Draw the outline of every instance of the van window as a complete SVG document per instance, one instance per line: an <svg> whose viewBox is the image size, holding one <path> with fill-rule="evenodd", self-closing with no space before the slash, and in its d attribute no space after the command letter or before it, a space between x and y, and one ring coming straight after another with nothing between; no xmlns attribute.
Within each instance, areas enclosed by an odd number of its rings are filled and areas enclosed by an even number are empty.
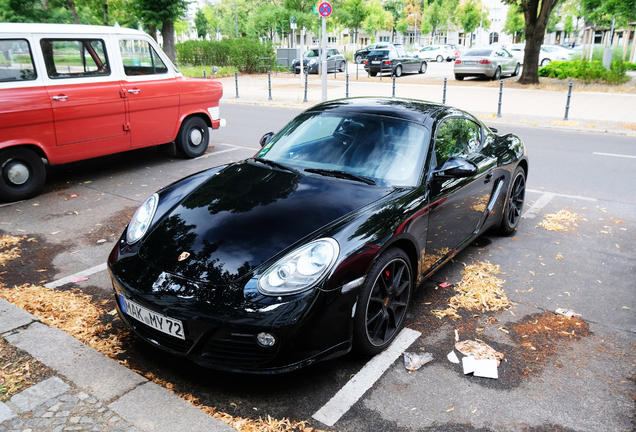
<svg viewBox="0 0 636 432"><path fill-rule="evenodd" d="M120 51L124 69L126 75L131 76L142 75L165 74L169 71L166 66L157 53L147 41L132 39L120 40Z"/></svg>
<svg viewBox="0 0 636 432"><path fill-rule="evenodd" d="M40 41L46 68L47 74L51 79L74 78L92 76L106 76L110 74L104 41L97 39L95 40L83 39L74 40L70 39L43 39Z"/></svg>
<svg viewBox="0 0 636 432"><path fill-rule="evenodd" d="M28 41L23 39L0 39L0 82L34 80L38 77L33 64L32 54Z"/></svg>

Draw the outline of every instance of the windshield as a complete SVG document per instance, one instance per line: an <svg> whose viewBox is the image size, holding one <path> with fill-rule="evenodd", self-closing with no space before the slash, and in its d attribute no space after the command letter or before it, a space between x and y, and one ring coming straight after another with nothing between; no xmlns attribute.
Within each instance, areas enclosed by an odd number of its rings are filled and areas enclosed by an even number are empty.
<svg viewBox="0 0 636 432"><path fill-rule="evenodd" d="M313 49L305 52L304 57L319 57L319 50L317 49Z"/></svg>
<svg viewBox="0 0 636 432"><path fill-rule="evenodd" d="M408 121L382 116L352 113L338 114L309 112L298 116L276 135L272 141L259 152L257 157L276 161L298 170L309 169L325 169L343 171L348 173L373 179L377 184L387 186L414 186L418 184L429 139L429 131L422 126Z"/></svg>
<svg viewBox="0 0 636 432"><path fill-rule="evenodd" d="M491 56L492 52L492 50L488 49L486 50L476 50L470 51L464 54L465 57L476 56L480 56L487 57Z"/></svg>

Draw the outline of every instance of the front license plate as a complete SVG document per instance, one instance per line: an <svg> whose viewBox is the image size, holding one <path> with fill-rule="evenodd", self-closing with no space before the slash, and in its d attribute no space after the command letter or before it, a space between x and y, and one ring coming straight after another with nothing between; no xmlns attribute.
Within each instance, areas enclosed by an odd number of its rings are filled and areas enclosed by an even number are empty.
<svg viewBox="0 0 636 432"><path fill-rule="evenodd" d="M381 61L372 61L372 64L381 64Z"/></svg>
<svg viewBox="0 0 636 432"><path fill-rule="evenodd" d="M185 340L183 323L179 320L173 319L152 311L126 298L120 294L120 305L124 313L136 319L157 330L175 337Z"/></svg>
<svg viewBox="0 0 636 432"><path fill-rule="evenodd" d="M467 65L475 65L478 63L475 61L465 61L464 64Z"/></svg>

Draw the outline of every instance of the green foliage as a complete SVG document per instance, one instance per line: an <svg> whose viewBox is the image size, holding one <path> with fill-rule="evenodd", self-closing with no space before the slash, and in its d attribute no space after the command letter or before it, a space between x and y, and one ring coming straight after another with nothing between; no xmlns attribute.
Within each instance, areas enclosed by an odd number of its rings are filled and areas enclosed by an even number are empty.
<svg viewBox="0 0 636 432"><path fill-rule="evenodd" d="M361 27L367 16L367 10L365 7L363 0L345 0L342 5L342 8L336 17L336 20L342 25L351 29L357 36L357 32Z"/></svg>
<svg viewBox="0 0 636 432"><path fill-rule="evenodd" d="M605 69L600 61L572 60L574 61L553 61L546 66L539 69L539 76L544 77L563 79L567 79L574 78L583 80L585 83L598 82L603 82L608 84L617 85L627 82L630 78L625 74L628 64L621 61L611 61L610 70Z"/></svg>
<svg viewBox="0 0 636 432"><path fill-rule="evenodd" d="M460 3L455 10L455 20L457 24L461 26L465 33L473 33L480 23L481 6L477 4L476 0L471 0L464 3Z"/></svg>
<svg viewBox="0 0 636 432"><path fill-rule="evenodd" d="M390 30L393 26L393 17L389 12L384 9L380 0L370 0L366 5L366 9L367 15L362 24L362 26L368 34L372 35L376 32L382 30Z"/></svg>
<svg viewBox="0 0 636 432"><path fill-rule="evenodd" d="M205 38L208 33L210 32L209 23L204 11L202 10L198 10L195 15L194 20L195 25L197 30L198 38Z"/></svg>
<svg viewBox="0 0 636 432"><path fill-rule="evenodd" d="M275 63L275 55L274 50L271 44L263 44L259 41L255 39L245 38L237 39L224 39L220 41L192 40L175 45L177 62L180 65L196 66L207 65L215 65L221 67L232 67L249 73L258 71L258 59L264 57L269 57L272 65Z"/></svg>
<svg viewBox="0 0 636 432"><path fill-rule="evenodd" d="M517 36L517 38L523 39L525 31L525 19L523 13L520 9L518 5L512 4L508 10L506 20L503 29L506 33Z"/></svg>

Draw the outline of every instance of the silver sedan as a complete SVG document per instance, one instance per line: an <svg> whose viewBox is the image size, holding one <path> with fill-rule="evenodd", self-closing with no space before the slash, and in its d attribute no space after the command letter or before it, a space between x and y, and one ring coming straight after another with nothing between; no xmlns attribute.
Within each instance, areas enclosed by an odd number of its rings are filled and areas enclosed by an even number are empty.
<svg viewBox="0 0 636 432"><path fill-rule="evenodd" d="M457 80L462 80L466 77L471 76L484 76L496 80L500 79L504 75L517 76L520 69L520 64L509 52L502 48L490 47L469 50L456 60L454 66L454 75Z"/></svg>

